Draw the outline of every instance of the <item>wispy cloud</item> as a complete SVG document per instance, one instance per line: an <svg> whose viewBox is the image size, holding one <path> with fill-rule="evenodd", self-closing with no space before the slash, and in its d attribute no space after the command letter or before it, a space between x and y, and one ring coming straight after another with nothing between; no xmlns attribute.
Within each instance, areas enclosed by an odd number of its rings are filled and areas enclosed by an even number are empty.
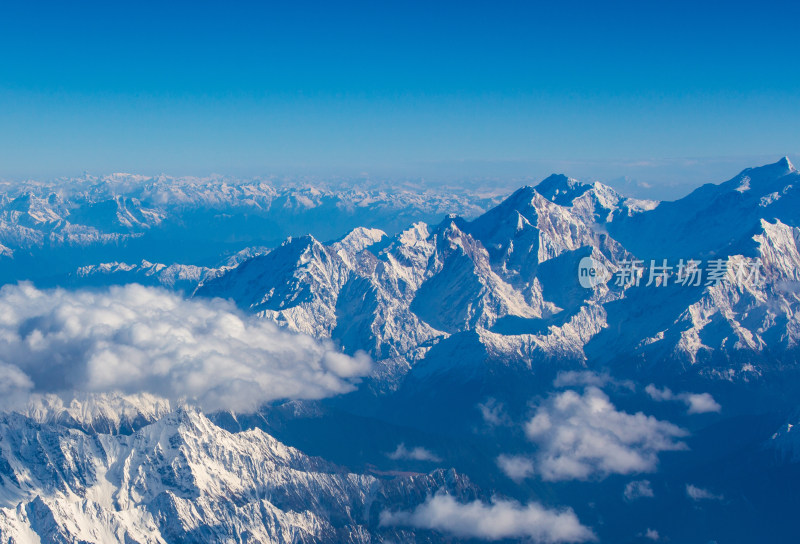
<svg viewBox="0 0 800 544"><path fill-rule="evenodd" d="M380 517L380 523L384 526L398 525L438 531L459 538L471 538L491 540L529 538L536 542L548 543L579 542L593 541L597 538L590 529L581 524L574 512L570 509L554 510L548 509L537 503L523 505L515 501L497 499L488 504L477 500L466 503L461 503L451 496L444 494L436 494L412 511L391 512L383 511Z"/></svg>
<svg viewBox="0 0 800 544"><path fill-rule="evenodd" d="M665 401L677 401L685 403L689 414L715 413L721 412L721 405L717 403L711 394L707 393L674 393L668 388L659 389L654 384L650 384L644 389L652 399L658 402Z"/></svg>
<svg viewBox="0 0 800 544"><path fill-rule="evenodd" d="M275 399L318 399L354 390L353 381L369 372L372 363L367 355L345 356L330 343L282 330L272 323L243 317L231 304L220 300L191 301L166 291L134 285L98 291L39 290L27 284L0 289L0 380L5 407L18 403L32 393L105 393L115 391L127 394L148 393L175 400L185 399L207 410L252 411L262 404Z"/></svg>
<svg viewBox="0 0 800 544"><path fill-rule="evenodd" d="M642 536L647 539L654 541L656 541L660 540L660 536L657 530L650 528L648 528L643 534Z"/></svg>
<svg viewBox="0 0 800 544"><path fill-rule="evenodd" d="M686 484L686 492L688 497L695 501L710 500L722 500L724 497L721 495L716 494L706 489L695 486L691 484Z"/></svg>
<svg viewBox="0 0 800 544"><path fill-rule="evenodd" d="M628 483L625 487L623 494L625 499L629 501L632 501L643 498L654 498L654 493L650 481L646 480L636 480Z"/></svg>
<svg viewBox="0 0 800 544"><path fill-rule="evenodd" d="M410 449L406 447L404 443L399 444L395 450L387 455L391 460L412 460L419 461L440 462L442 459L429 450L423 447L415 447Z"/></svg>
<svg viewBox="0 0 800 544"><path fill-rule="evenodd" d="M498 466L506 476L517 482L521 481L533 475L535 471L533 462L529 457L518 455L509 455L501 454L497 459Z"/></svg>
<svg viewBox="0 0 800 544"><path fill-rule="evenodd" d="M634 390L635 386L633 382L629 380L619 381L606 372L600 373L586 370L584 371L565 371L559 372L553 383L554 387L559 388L590 386L594 386L599 388L603 388L610 385L627 389Z"/></svg>
<svg viewBox="0 0 800 544"><path fill-rule="evenodd" d="M478 405L483 420L490 426L502 426L511 425L512 423L511 419L506 412L504 404L493 398L489 398L486 402Z"/></svg>

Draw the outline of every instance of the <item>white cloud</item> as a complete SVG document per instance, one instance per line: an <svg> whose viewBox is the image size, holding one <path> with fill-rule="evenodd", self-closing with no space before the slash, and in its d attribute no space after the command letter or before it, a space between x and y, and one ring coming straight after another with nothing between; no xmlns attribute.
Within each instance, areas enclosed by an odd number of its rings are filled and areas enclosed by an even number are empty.
<svg viewBox="0 0 800 544"><path fill-rule="evenodd" d="M390 459L397 460L411 460L422 461L439 462L442 460L428 449L421 447L415 447L411 449L406 448L405 444L401 442L392 453L386 454Z"/></svg>
<svg viewBox="0 0 800 544"><path fill-rule="evenodd" d="M503 426L511 424L511 419L507 414L505 410L505 406L500 402L493 398L489 398L486 402L478 405L483 419L486 423L492 426Z"/></svg>
<svg viewBox="0 0 800 544"><path fill-rule="evenodd" d="M603 387L613 380L608 373L599 374L591 371L563 371L558 373L553 383L555 387L560 388L565 387L584 386L593 385L591 386Z"/></svg>
<svg viewBox="0 0 800 544"><path fill-rule="evenodd" d="M629 380L620 381L613 378L606 372L600 373L587 370L583 371L565 371L559 372L553 383L554 387L559 388L582 386L593 386L602 388L608 385L634 390L635 388L634 384Z"/></svg>
<svg viewBox="0 0 800 544"><path fill-rule="evenodd" d="M98 291L39 290L28 284L0 288L0 392L8 407L30 393L96 393L119 392L126 394L148 393L175 400L185 399L209 410L249 411L273 399L321 398L354 390L353 380L368 373L372 363L364 353L351 358L338 351L333 344L279 329L274 323L244 317L230 303L220 300L188 300L163 290L133 285Z"/></svg>
<svg viewBox="0 0 800 544"><path fill-rule="evenodd" d="M17 367L0 361L0 400L0 406L16 406L24 404L34 386L29 376Z"/></svg>
<svg viewBox="0 0 800 544"><path fill-rule="evenodd" d="M721 407L709 393L691 394L687 393L682 395L683 399L688 405L688 414L696 414L714 412L718 413L721 411Z"/></svg>
<svg viewBox="0 0 800 544"><path fill-rule="evenodd" d="M722 500L724 496L715 494L706 489L700 488L691 484L686 484L686 492L689 497L695 501L708 500Z"/></svg>
<svg viewBox="0 0 800 544"><path fill-rule="evenodd" d="M650 398L658 402L675 400L675 396L671 390L666 387L662 389L657 388L654 384L649 384L645 389Z"/></svg>
<svg viewBox="0 0 800 544"><path fill-rule="evenodd" d="M649 528L645 531L643 537L653 541L658 541L660 538L659 532L653 529Z"/></svg>
<svg viewBox="0 0 800 544"><path fill-rule="evenodd" d="M516 482L524 480L534 474L534 465L532 460L524 456L514 456L502 454L497 459L497 463L499 467L508 477Z"/></svg>
<svg viewBox="0 0 800 544"><path fill-rule="evenodd" d="M627 484L624 490L624 496L626 500L631 501L643 498L654 498L654 493L650 481L646 480L639 480L635 481L632 481Z"/></svg>
<svg viewBox="0 0 800 544"><path fill-rule="evenodd" d="M460 503L447 494L438 494L428 499L411 512L381 512L380 521L382 526L401 525L438 531L460 538L473 538L491 540L529 538L536 542L548 543L593 541L597 538L590 529L582 525L571 509L555 510L548 509L537 503L522 505L518 502L497 499L488 504L477 500L469 503Z"/></svg>
<svg viewBox="0 0 800 544"><path fill-rule="evenodd" d="M672 424L641 413L631 414L617 410L606 395L598 388L590 386L581 394L571 390L554 395L538 408L533 418L525 424L525 431L529 439L539 446L534 458L536 471L545 480L587 479L594 476L603 476L614 473L625 474L654 471L657 465L659 452L686 449L686 445L676 440L688 433Z"/></svg>
<svg viewBox="0 0 800 544"><path fill-rule="evenodd" d="M721 410L721 405L717 403L711 394L707 393L680 393L676 394L666 387L662 389L657 388L654 384L650 384L644 389L652 399L658 402L667 401L680 401L687 405L689 414L698 414L714 412L719 413Z"/></svg>

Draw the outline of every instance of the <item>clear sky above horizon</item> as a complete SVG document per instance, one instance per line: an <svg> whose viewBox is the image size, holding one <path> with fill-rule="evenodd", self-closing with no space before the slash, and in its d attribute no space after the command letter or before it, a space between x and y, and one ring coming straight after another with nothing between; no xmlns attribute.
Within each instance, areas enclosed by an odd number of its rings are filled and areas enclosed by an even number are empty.
<svg viewBox="0 0 800 544"><path fill-rule="evenodd" d="M797 68L799 3L683 2L337 2L233 3L191 2L6 2L0 8L0 178L13 179L125 171L148 174L313 175L408 177L450 182L462 179L535 180L553 171L606 180L628 176L638 182L663 186L719 181L748 166L797 156L800 114L800 72Z"/></svg>

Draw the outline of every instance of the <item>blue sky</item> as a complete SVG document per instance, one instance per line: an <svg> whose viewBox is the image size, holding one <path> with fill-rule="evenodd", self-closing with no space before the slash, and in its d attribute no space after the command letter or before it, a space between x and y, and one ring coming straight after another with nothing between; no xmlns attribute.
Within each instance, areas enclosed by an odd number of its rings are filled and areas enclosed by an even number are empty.
<svg viewBox="0 0 800 544"><path fill-rule="evenodd" d="M504 181L541 177L552 171L610 180L625 175L653 184L698 183L732 176L741 168L799 152L800 80L797 34L800 11L797 3L601 2L347 2L327 3L97 2L45 3L4 1L0 9L0 177L10 179L127 171L149 174L316 175L407 177L441 181L489 177Z"/></svg>

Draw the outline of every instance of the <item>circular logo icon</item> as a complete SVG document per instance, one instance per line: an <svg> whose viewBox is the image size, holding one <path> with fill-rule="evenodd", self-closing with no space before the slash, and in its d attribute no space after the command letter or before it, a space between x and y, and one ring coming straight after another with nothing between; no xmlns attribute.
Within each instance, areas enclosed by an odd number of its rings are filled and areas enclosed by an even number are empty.
<svg viewBox="0 0 800 544"><path fill-rule="evenodd" d="M593 288L605 282L610 278L610 274L606 267L599 261L589 256L580 259L578 270L578 277L581 287L586 288Z"/></svg>

